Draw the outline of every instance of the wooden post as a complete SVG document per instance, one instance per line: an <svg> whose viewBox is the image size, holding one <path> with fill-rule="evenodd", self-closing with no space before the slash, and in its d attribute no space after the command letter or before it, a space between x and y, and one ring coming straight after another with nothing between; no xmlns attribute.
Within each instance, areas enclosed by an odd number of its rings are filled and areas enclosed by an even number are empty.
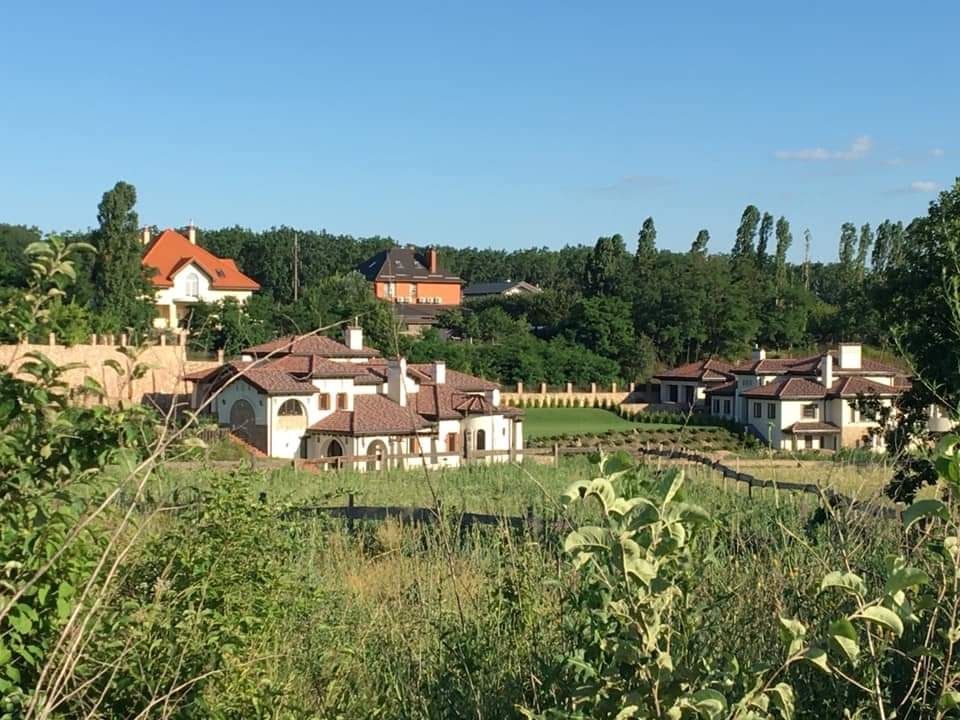
<svg viewBox="0 0 960 720"><path fill-rule="evenodd" d="M348 494L348 502L347 506L348 510L347 515L347 524L348 532L352 534L354 531L354 520L353 516L354 500L354 495L352 492Z"/></svg>

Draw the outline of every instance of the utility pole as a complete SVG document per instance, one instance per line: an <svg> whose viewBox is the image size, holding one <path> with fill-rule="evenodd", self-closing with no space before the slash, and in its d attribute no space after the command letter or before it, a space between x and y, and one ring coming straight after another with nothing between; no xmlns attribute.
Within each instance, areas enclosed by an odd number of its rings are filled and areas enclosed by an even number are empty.
<svg viewBox="0 0 960 720"><path fill-rule="evenodd" d="M810 251L811 235L809 229L805 229L803 234L804 236L805 246L803 268L803 277L805 289L809 290L810 282Z"/></svg>
<svg viewBox="0 0 960 720"><path fill-rule="evenodd" d="M295 233L294 237L293 252L293 298L295 302L298 300L299 272L298 274L299 258L299 240L298 233Z"/></svg>

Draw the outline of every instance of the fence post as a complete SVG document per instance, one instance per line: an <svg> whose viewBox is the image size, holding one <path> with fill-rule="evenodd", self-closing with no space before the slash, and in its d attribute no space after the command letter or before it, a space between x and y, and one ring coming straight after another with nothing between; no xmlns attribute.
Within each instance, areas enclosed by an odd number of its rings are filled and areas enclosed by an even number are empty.
<svg viewBox="0 0 960 720"><path fill-rule="evenodd" d="M354 520L353 516L354 500L354 495L352 492L348 494L347 515L347 524L348 532L352 534L354 531Z"/></svg>
<svg viewBox="0 0 960 720"><path fill-rule="evenodd" d="M560 451L559 450L559 443L555 442L553 445L553 451L554 465L556 468L559 464Z"/></svg>
<svg viewBox="0 0 960 720"><path fill-rule="evenodd" d="M753 497L752 490L753 486L752 475L751 477L748 481L748 497L752 498Z"/></svg>

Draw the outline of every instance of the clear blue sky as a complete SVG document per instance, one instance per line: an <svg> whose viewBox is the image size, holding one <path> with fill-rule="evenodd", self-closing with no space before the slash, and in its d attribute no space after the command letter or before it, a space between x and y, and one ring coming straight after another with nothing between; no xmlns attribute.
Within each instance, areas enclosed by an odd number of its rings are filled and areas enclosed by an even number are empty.
<svg viewBox="0 0 960 720"><path fill-rule="evenodd" d="M361 235L390 234L400 241L510 248L592 242L600 235L621 232L632 249L642 218L654 215L662 248L686 249L701 226L710 229L713 250L729 250L740 213L748 202L792 220L795 260L802 256L801 230L812 229L814 257L834 259L840 223L913 218L960 172L960 2L700 2L683 3L483 2L245 3L13 3L0 12L0 220L56 230L92 227L100 195L119 178L137 185L141 222L163 226L293 225Z"/></svg>

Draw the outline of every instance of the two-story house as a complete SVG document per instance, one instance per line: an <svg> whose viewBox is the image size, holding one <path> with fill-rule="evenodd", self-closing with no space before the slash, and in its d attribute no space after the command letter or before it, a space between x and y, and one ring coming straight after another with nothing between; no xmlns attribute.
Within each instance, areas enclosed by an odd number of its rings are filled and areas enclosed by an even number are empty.
<svg viewBox="0 0 960 720"><path fill-rule="evenodd" d="M768 358L762 349L755 349L750 360L729 369L734 379L706 390L708 409L712 415L729 419L749 427L759 437L776 449L837 449L849 447L867 447L883 451L883 437L869 432L878 425L857 410L857 398L876 397L882 405L891 406L898 395L910 386L897 368L863 357L860 344L844 343L835 350L803 358Z"/></svg>
<svg viewBox="0 0 960 720"><path fill-rule="evenodd" d="M345 331L344 342L318 336L284 338L246 349L241 359L211 370L185 376L194 386L191 404L196 409L209 400L220 425L227 428L269 456L285 458L352 458L345 465L359 469L377 469L395 455L409 456L397 463L409 467L457 466L465 459L478 458L485 462L506 462L523 457L522 411L500 405L500 388L494 383L445 368L445 363L408 364L405 358L385 359L363 344L362 329L352 326Z"/></svg>
<svg viewBox="0 0 960 720"><path fill-rule="evenodd" d="M659 403L668 407L673 406L683 410L702 408L706 400L707 391L732 380L734 376L729 372L733 364L720 360L711 358L686 364L660 372L653 378L659 381Z"/></svg>
<svg viewBox="0 0 960 720"><path fill-rule="evenodd" d="M188 313L190 306L200 301L212 303L232 297L243 304L261 285L240 271L233 260L220 258L196 244L196 230L191 224L185 236L168 228L152 239L149 229L143 229L142 240L145 248L141 264L152 273L151 279L155 292L154 300L157 310L154 326L163 329L177 329Z"/></svg>

